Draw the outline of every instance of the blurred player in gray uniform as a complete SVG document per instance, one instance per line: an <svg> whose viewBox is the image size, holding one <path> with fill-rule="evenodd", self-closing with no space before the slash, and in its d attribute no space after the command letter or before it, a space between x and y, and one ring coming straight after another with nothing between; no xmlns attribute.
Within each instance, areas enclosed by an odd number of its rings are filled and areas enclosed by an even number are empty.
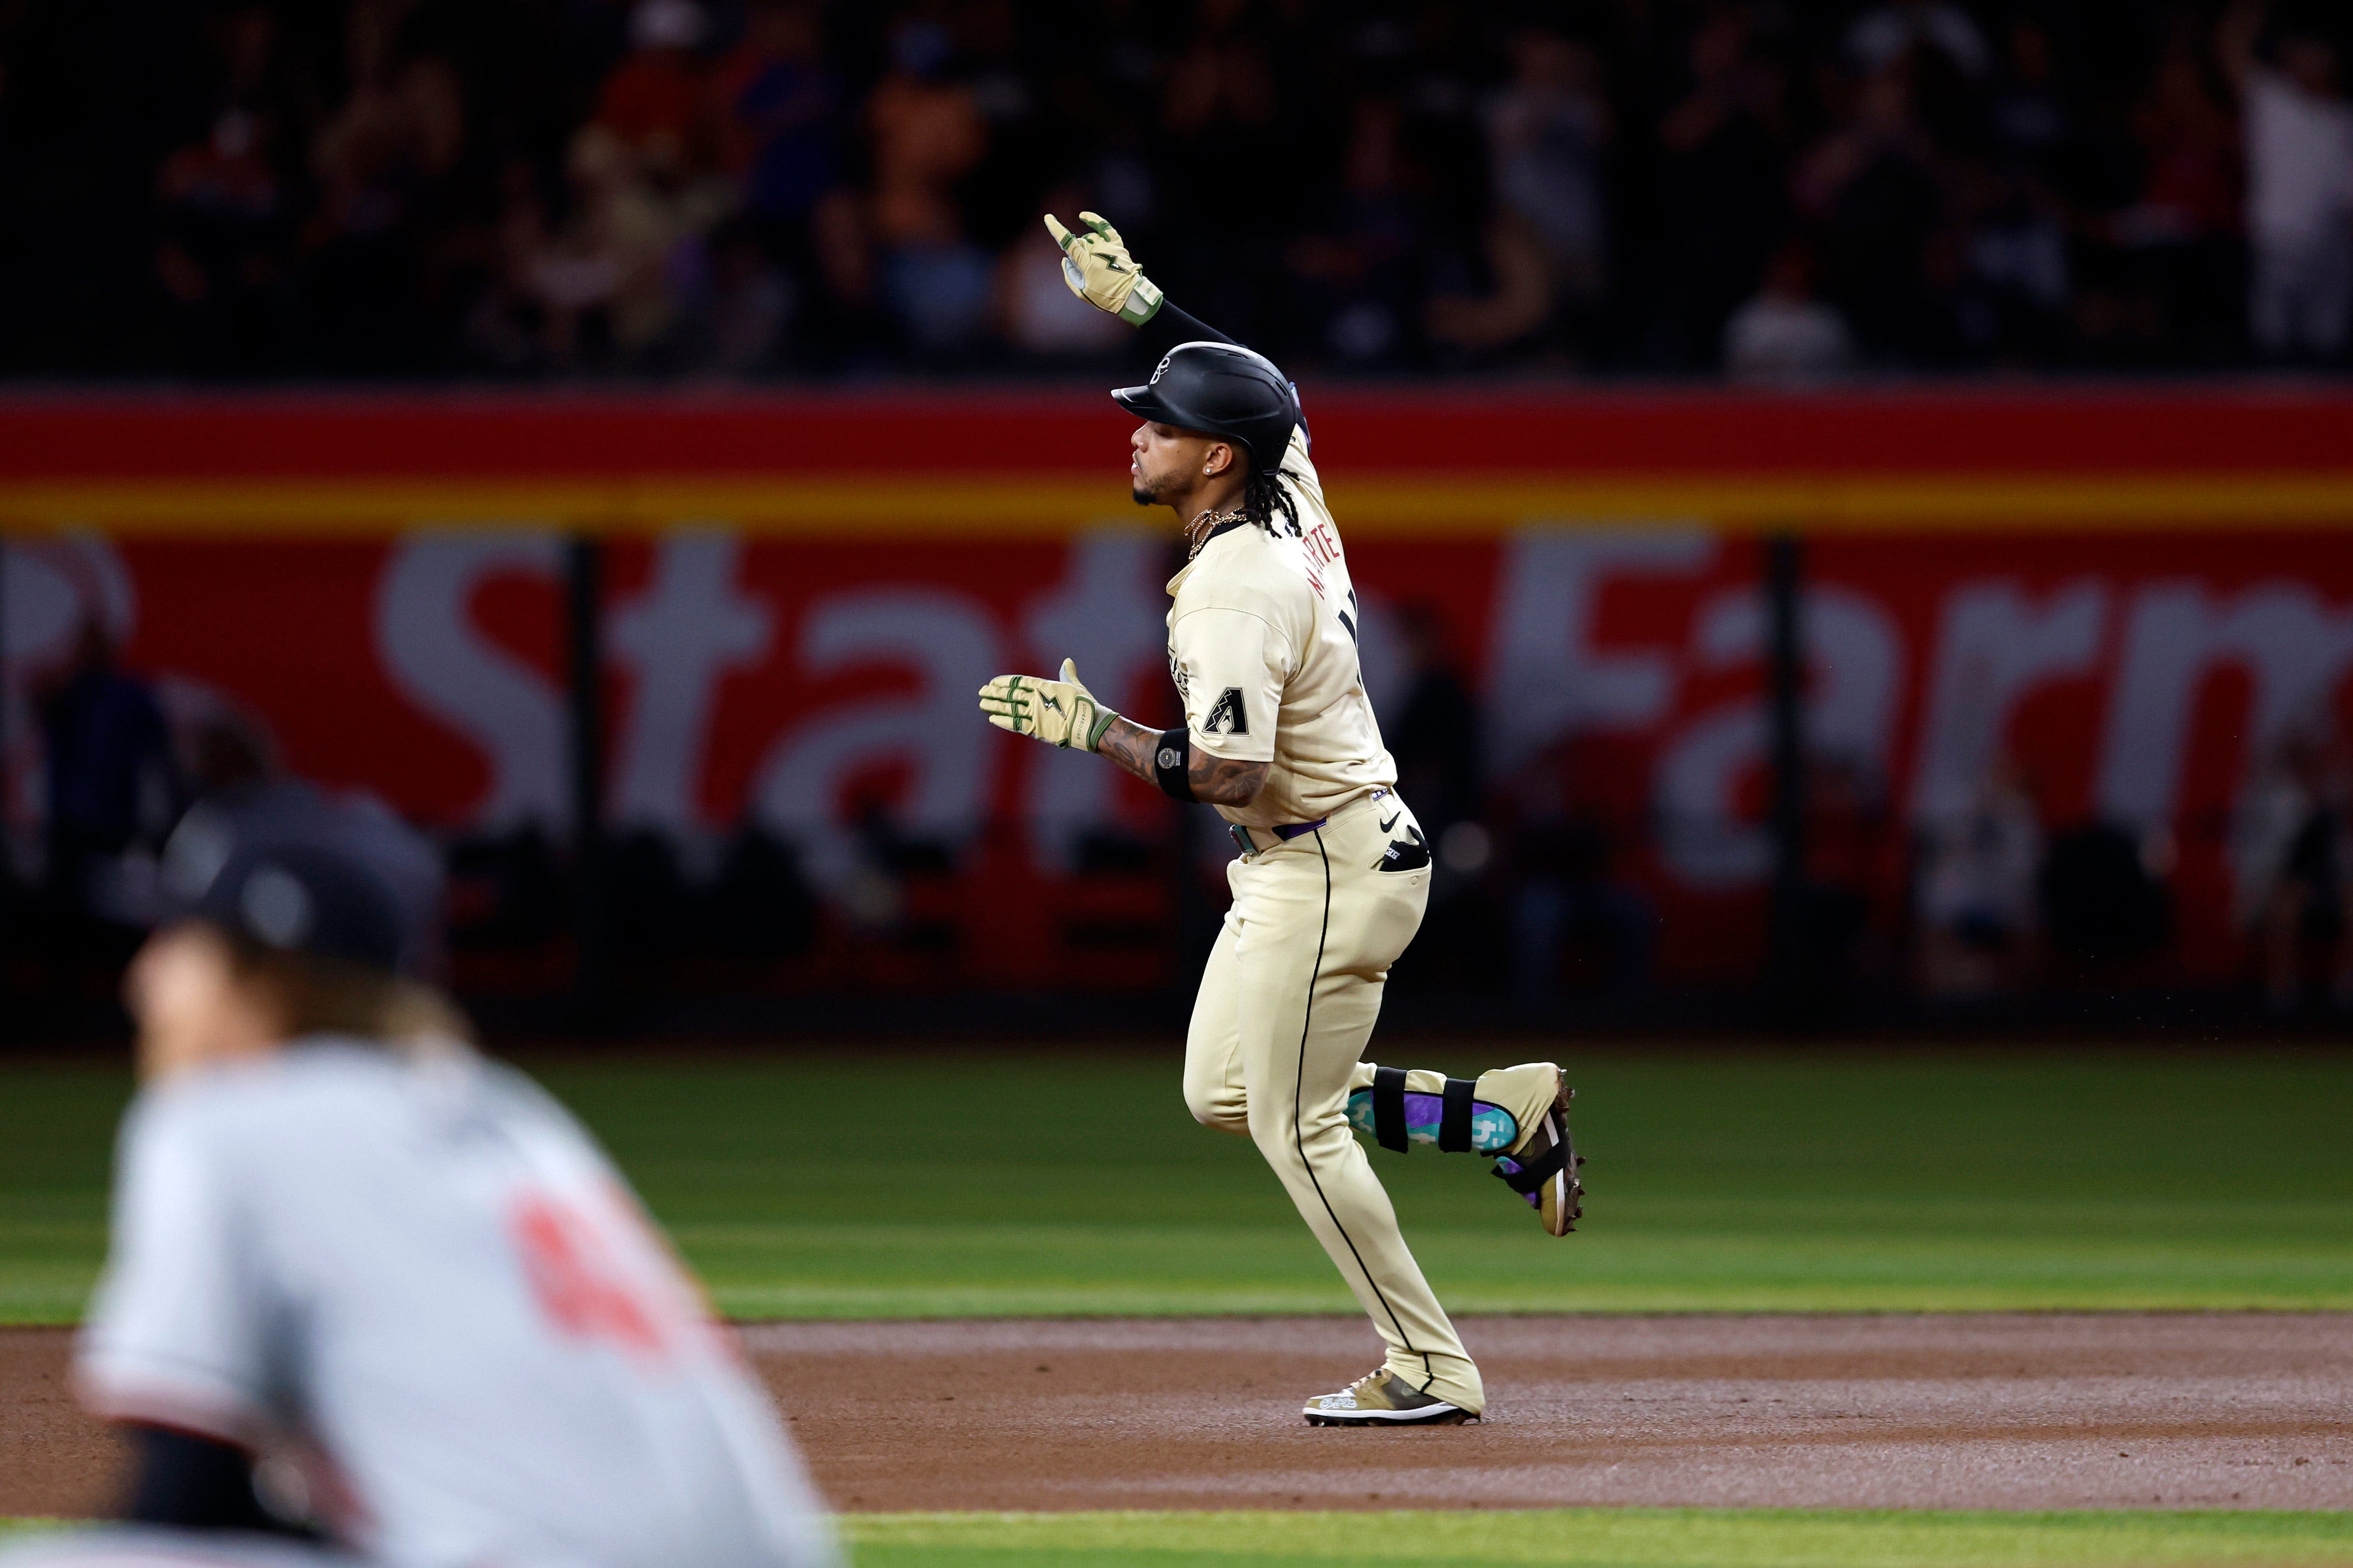
<svg viewBox="0 0 2353 1568"><path fill-rule="evenodd" d="M1228 868L1233 901L1201 981L1188 1036L1184 1090L1198 1120L1254 1140L1388 1344L1385 1364L1345 1391L1309 1401L1303 1414L1317 1425L1451 1424L1478 1417L1486 1406L1480 1374L1416 1263L1351 1125L1400 1152L1418 1142L1484 1155L1556 1237L1571 1231L1582 1198L1566 1116L1570 1092L1554 1063L1530 1063L1463 1079L1362 1062L1389 968L1416 933L1428 900L1430 850L1397 782L1362 682L1356 648L1361 611L1291 385L1273 364L1176 310L1140 272L1112 226L1088 213L1076 235L1049 216L1073 292L1139 327L1161 357L1148 384L1114 391L1113 399L1145 421L1131 441L1134 500L1175 509L1191 553L1169 588L1169 658L1187 722L1164 733L1145 730L1096 702L1067 659L1060 679L999 676L979 694L990 723L1058 745L1095 751L1181 801L1214 804L1241 852Z"/></svg>
<svg viewBox="0 0 2353 1568"><path fill-rule="evenodd" d="M440 994L398 973L405 957L423 950L416 891L385 872L416 860L396 823L311 800L300 811L216 813L187 823L164 857L191 912L151 939L127 977L143 1084L121 1131L111 1258L77 1353L79 1393L127 1432L135 1471L122 1525L44 1539L0 1557L11 1568L47 1564L377 1564L426 1568L831 1568L839 1560L826 1522L770 1403L616 1170L566 1112L521 1076L480 1060Z"/></svg>

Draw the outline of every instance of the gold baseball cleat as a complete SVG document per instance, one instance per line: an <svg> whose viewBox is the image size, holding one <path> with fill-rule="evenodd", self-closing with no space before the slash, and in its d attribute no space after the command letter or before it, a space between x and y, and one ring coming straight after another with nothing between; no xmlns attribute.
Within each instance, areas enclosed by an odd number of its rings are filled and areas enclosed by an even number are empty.
<svg viewBox="0 0 2353 1568"><path fill-rule="evenodd" d="M1455 1425L1482 1419L1478 1412L1469 1411L1419 1390L1384 1368L1365 1375L1344 1391L1310 1399L1303 1413L1309 1425L1356 1426L1419 1425Z"/></svg>
<svg viewBox="0 0 2353 1568"><path fill-rule="evenodd" d="M1557 1079L1555 1102L1518 1148L1496 1161L1493 1173L1536 1210L1547 1233L1558 1238L1571 1233L1582 1213L1583 1190L1577 1173L1585 1161L1576 1153L1567 1117L1576 1091L1566 1084L1565 1074Z"/></svg>

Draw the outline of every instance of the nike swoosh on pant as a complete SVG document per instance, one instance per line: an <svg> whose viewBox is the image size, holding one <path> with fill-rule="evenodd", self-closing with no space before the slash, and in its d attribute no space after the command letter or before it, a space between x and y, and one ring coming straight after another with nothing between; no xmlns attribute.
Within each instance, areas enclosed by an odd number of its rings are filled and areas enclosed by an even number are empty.
<svg viewBox="0 0 2353 1568"><path fill-rule="evenodd" d="M1401 813L1383 822L1378 825L1378 830L1384 833L1388 832L1401 816Z"/></svg>

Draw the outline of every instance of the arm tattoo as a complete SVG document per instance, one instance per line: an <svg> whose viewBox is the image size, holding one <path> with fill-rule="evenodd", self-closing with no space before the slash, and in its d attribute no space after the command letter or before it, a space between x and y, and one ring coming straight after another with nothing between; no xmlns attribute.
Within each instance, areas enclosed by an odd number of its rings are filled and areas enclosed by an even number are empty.
<svg viewBox="0 0 2353 1568"><path fill-rule="evenodd" d="M1187 779L1198 801L1234 806L1247 805L1261 791L1271 764L1264 761L1239 761L1217 758L1194 746L1189 750Z"/></svg>
<svg viewBox="0 0 2353 1568"><path fill-rule="evenodd" d="M1096 746L1097 752L1124 770L1147 783L1156 783L1153 759L1159 739L1159 734L1123 717L1114 718Z"/></svg>
<svg viewBox="0 0 2353 1568"><path fill-rule="evenodd" d="M1187 776L1195 796L1202 802L1238 806L1249 805L1262 787L1271 765L1265 761L1245 762L1217 758L1194 746L1189 750ZM1124 770L1149 784L1156 781L1153 758L1160 738L1158 733L1122 717L1114 720L1097 745L1097 752Z"/></svg>

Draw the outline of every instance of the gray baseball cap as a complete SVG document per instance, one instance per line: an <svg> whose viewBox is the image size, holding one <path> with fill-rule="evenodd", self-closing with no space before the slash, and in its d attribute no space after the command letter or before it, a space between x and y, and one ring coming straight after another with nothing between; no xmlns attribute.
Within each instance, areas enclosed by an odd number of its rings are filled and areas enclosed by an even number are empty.
<svg viewBox="0 0 2353 1568"><path fill-rule="evenodd" d="M200 803L190 810L165 845L161 869L170 915L205 919L270 949L334 959L373 969L416 973L433 955L438 877L429 901L403 883L417 880L417 858L432 852L414 831L382 811L332 799L304 785L280 786L244 800Z"/></svg>

